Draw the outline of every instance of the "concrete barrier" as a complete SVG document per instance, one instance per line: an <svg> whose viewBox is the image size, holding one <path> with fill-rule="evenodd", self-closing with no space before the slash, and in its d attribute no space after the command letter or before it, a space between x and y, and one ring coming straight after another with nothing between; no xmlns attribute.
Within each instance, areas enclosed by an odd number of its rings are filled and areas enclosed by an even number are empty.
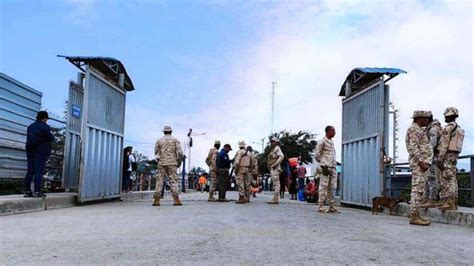
<svg viewBox="0 0 474 266"><path fill-rule="evenodd" d="M47 194L45 198L24 198L23 195L9 195L0 197L0 216L16 214L47 210L48 209L55 209L76 206L77 204L77 193L55 193L53 194Z"/></svg>

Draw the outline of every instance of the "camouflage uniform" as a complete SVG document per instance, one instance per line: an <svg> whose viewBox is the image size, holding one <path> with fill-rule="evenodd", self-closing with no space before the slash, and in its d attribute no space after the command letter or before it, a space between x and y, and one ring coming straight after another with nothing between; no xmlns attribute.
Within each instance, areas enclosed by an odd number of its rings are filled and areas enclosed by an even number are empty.
<svg viewBox="0 0 474 266"><path fill-rule="evenodd" d="M258 163L257 156L253 153L250 154L251 160L250 173L246 181L248 190L246 191L246 195L247 199L249 199L251 194L251 188L253 177L258 175Z"/></svg>
<svg viewBox="0 0 474 266"><path fill-rule="evenodd" d="M218 152L218 148L212 147L209 151L208 156L206 160L210 162L209 167L209 171L211 183L209 191L209 194L212 195L217 189L218 175L216 161Z"/></svg>
<svg viewBox="0 0 474 266"><path fill-rule="evenodd" d="M239 143L240 150L236 154L234 162L234 167L236 174L236 182L240 197L241 196L246 196L248 190L250 192L250 188L248 180L249 179L251 164L251 159L250 154L246 151L244 141Z"/></svg>
<svg viewBox="0 0 474 266"><path fill-rule="evenodd" d="M433 157L431 166L429 172L427 183L425 190L424 198L426 199L428 198L432 200L436 200L438 195L438 184L440 177L441 172L437 165L437 161L436 150L438 144L440 140L442 128L440 123L436 118L428 125L427 129L431 146L433 151Z"/></svg>
<svg viewBox="0 0 474 266"><path fill-rule="evenodd" d="M181 163L183 156L183 152L179 141L175 138L170 135L165 135L156 142L155 147L155 153L157 158L159 159L158 164L158 169L155 194L158 198L161 194L161 190L163 186L165 176L169 177L171 193L175 198L179 193L179 179L177 175L177 168Z"/></svg>
<svg viewBox="0 0 474 266"><path fill-rule="evenodd" d="M461 147L457 150L453 149L450 144L455 134L455 130L460 129L459 125L454 121L448 123L445 127L442 132L440 141L438 147L438 161L443 162L444 169L442 172L440 180L440 196L441 200L446 200L450 199L453 200L454 204L457 204L458 187L456 175L457 170L456 166ZM458 113L457 109L451 107L446 109L445 116L452 114L450 113L457 115Z"/></svg>
<svg viewBox="0 0 474 266"><path fill-rule="evenodd" d="M427 166L431 166L433 154L427 132L421 127L421 126L414 122L407 130L405 141L406 141L406 147L409 154L409 162L412 172L411 207L411 213L414 217L414 214L418 215L419 211L419 207L423 199L423 194L425 191L426 183L428 178L429 172L428 170L423 172L419 166L419 162L424 162ZM424 111L415 111L414 117L428 117Z"/></svg>
<svg viewBox="0 0 474 266"><path fill-rule="evenodd" d="M321 206L327 200L331 204L335 202L333 192L336 188L337 184L336 161L336 156L335 147L333 141L325 136L322 140L318 142L315 153L315 158L320 164L317 170L317 175L320 180L319 185L319 197L318 202ZM327 172L322 169L327 167Z"/></svg>
<svg viewBox="0 0 474 266"><path fill-rule="evenodd" d="M284 156L282 152L280 147L277 145L272 148L272 149L269 154L267 163L273 183L274 194L275 194L274 200L277 200L279 196L280 190L280 179L279 177L282 170L280 165L284 158ZM278 142L279 142L279 140L275 138L272 139Z"/></svg>

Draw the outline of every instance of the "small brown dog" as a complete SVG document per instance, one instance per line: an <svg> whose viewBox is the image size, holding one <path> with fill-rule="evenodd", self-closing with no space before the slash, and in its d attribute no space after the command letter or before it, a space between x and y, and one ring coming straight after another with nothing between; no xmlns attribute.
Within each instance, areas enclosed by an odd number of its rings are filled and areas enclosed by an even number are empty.
<svg viewBox="0 0 474 266"><path fill-rule="evenodd" d="M389 197L383 196L381 197L374 197L372 201L372 214L378 215L377 214L381 211L380 207L386 207L390 209L390 215L392 215L393 208L399 203L405 201L401 198L397 199L394 199Z"/></svg>

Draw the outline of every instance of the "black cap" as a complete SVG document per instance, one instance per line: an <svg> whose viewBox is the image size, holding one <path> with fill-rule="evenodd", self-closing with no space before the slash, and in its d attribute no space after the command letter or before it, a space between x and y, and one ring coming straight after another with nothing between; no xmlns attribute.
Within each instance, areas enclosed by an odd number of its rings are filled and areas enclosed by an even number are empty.
<svg viewBox="0 0 474 266"><path fill-rule="evenodd" d="M39 111L37 114L36 119L39 120L45 119L49 119L49 116L47 112L45 111Z"/></svg>
<svg viewBox="0 0 474 266"><path fill-rule="evenodd" d="M232 150L232 149L230 144L226 144L225 143L224 148L227 147L230 149L228 150Z"/></svg>

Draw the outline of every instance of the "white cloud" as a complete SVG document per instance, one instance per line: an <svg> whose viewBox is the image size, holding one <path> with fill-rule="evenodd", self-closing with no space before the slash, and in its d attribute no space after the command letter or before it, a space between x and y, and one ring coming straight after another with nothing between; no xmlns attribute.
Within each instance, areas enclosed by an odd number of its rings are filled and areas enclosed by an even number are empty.
<svg viewBox="0 0 474 266"><path fill-rule="evenodd" d="M228 96L217 100L218 110L199 110L195 113L176 116L152 113L139 109L129 111L137 120L132 125L149 125L151 130L127 128L128 134L142 140L154 140L161 135L161 126L171 123L177 130L176 135L184 137L189 126L208 133L203 137L196 137L193 157L194 165L204 165L204 159L215 138L234 145L242 139L250 143L268 135L270 128L270 89L274 72L277 81L276 100L275 130L310 130L321 135L325 125L332 124L341 129L341 99L337 96L341 85L349 71L355 67L373 66L382 67L397 67L408 71L407 75L402 75L389 82L391 86L391 99L400 108L401 124L400 157L405 159L404 134L409 124L412 111L416 109L428 109L433 111L437 117L441 117L445 106L457 106L461 112L459 123L470 132L474 131L472 65L472 2L438 2L429 6L415 1L374 1L345 3L337 1L330 1L319 3L294 1L296 2L280 2L272 8L257 5L260 37L257 41L235 52L230 52L227 61L232 63L231 68L225 71L223 79ZM472 134L468 134L463 153L474 153ZM149 118L158 123L151 126ZM340 133L336 143L340 146ZM214 84L219 88L223 84Z"/></svg>

